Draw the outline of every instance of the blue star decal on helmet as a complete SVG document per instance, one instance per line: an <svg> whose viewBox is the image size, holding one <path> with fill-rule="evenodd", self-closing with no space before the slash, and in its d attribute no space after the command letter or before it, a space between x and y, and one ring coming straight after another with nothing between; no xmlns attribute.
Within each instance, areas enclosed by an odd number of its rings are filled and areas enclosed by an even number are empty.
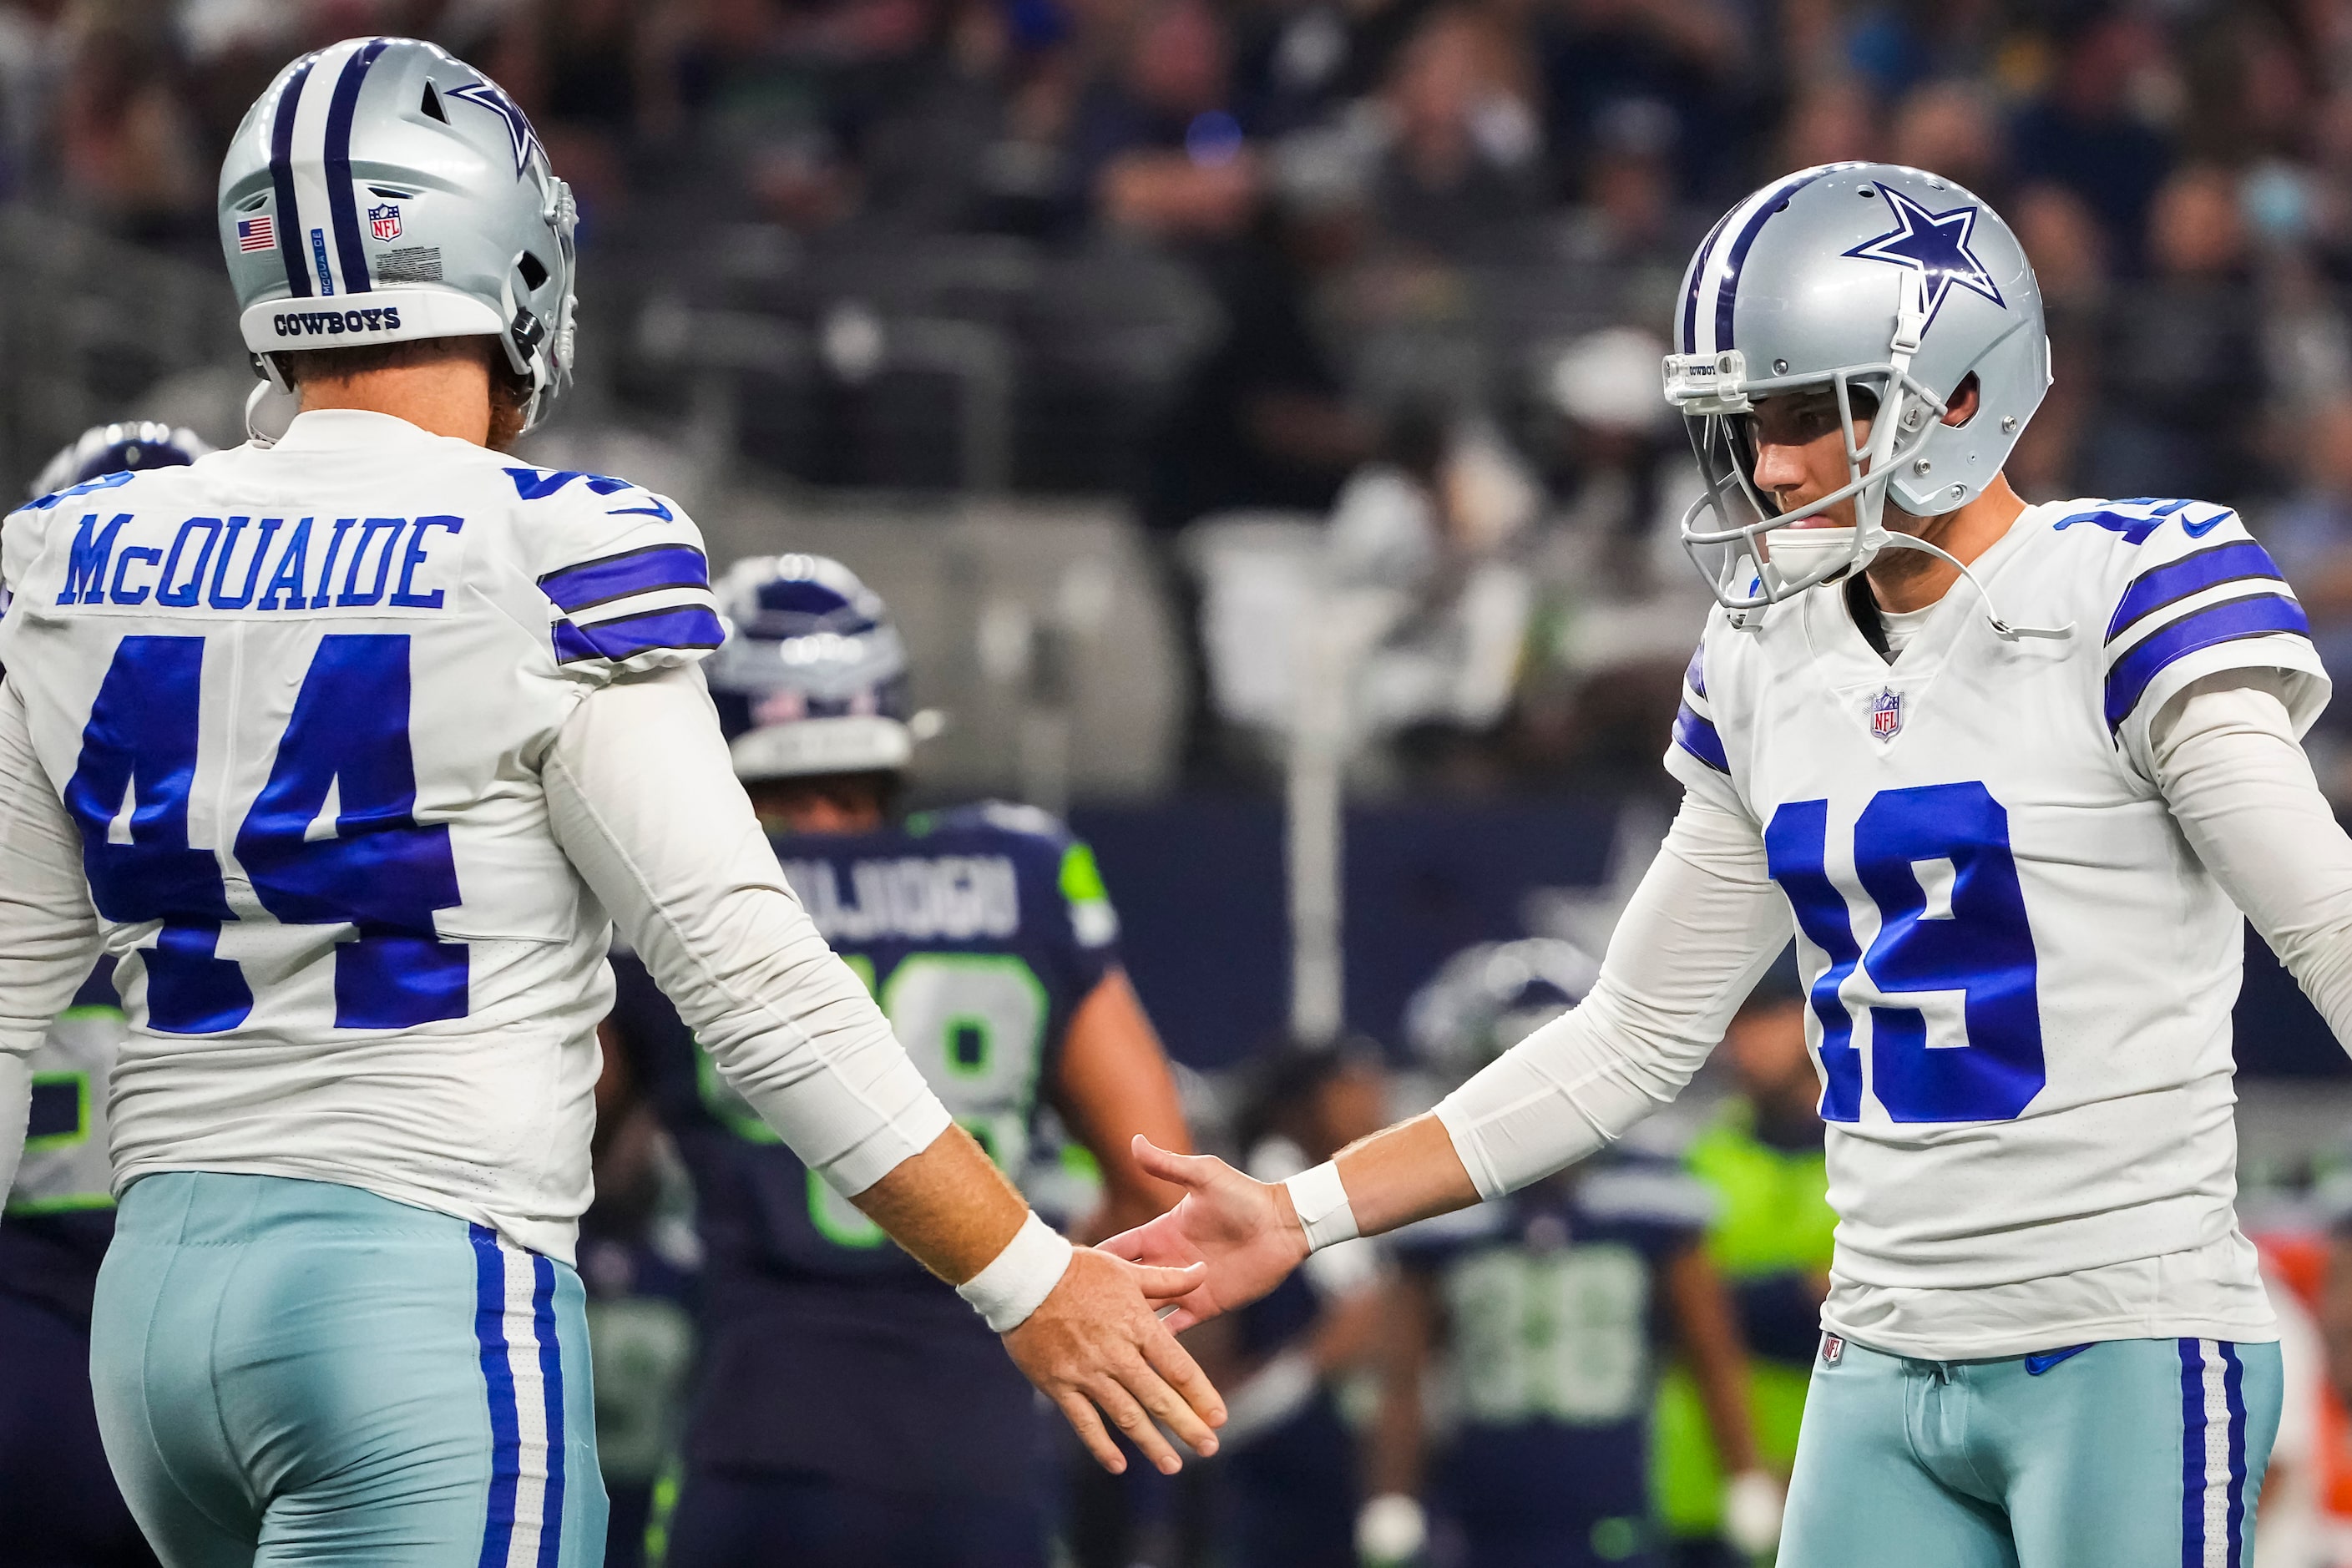
<svg viewBox="0 0 2352 1568"><path fill-rule="evenodd" d="M1927 294L1927 317L1930 325L1955 285L1967 289L2005 310L2007 305L1988 268L1969 247L1981 209L1974 205L1958 206L1940 213L1932 212L1896 189L1881 183L1875 186L1887 204L1899 226L1847 251L1844 256L1889 263L1921 272Z"/></svg>
<svg viewBox="0 0 2352 1568"><path fill-rule="evenodd" d="M515 171L518 178L528 169L532 153L540 151L538 137L524 113L497 84L484 79L448 89L446 96L476 104L498 114L506 124L515 161Z"/></svg>

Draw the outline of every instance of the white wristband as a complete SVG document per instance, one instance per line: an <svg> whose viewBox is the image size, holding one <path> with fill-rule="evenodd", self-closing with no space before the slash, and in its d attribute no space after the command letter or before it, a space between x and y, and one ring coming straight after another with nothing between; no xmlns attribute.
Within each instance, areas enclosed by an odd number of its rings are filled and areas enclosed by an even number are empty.
<svg viewBox="0 0 2352 1568"><path fill-rule="evenodd" d="M1021 1228L992 1262L956 1289L979 1312L993 1332L1005 1333L1024 1323L1058 1284L1067 1268L1074 1250L1072 1243L1051 1228L1032 1210Z"/></svg>
<svg viewBox="0 0 2352 1568"><path fill-rule="evenodd" d="M1311 1252L1360 1236L1358 1224L1335 1163L1328 1161L1289 1178L1286 1183Z"/></svg>

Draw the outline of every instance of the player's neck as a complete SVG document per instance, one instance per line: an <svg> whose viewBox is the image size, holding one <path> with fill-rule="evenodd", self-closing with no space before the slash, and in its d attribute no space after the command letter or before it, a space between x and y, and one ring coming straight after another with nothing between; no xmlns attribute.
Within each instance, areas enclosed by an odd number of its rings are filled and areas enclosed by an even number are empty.
<svg viewBox="0 0 2352 1568"><path fill-rule="evenodd" d="M1970 563L2004 536L2027 506L2002 475L1997 475L1982 493L1965 506L1906 530L1948 552L1963 563ZM1925 609L1939 601L1958 579L1958 568L1943 559L1914 549L1883 548L1865 573L1874 598L1883 611L1898 614Z"/></svg>
<svg viewBox="0 0 2352 1568"><path fill-rule="evenodd" d="M492 411L488 365L473 355L453 355L436 362L362 372L350 376L305 379L299 387L301 412L338 409L383 414L404 420L433 435L451 437L482 446L490 445Z"/></svg>

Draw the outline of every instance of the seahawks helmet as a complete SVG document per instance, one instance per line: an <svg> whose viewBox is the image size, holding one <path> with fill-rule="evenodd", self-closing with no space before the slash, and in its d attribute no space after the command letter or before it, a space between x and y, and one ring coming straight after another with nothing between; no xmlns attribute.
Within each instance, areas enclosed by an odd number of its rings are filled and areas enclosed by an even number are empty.
<svg viewBox="0 0 2352 1568"><path fill-rule="evenodd" d="M789 554L739 561L718 584L717 594L728 627L725 642L704 666L740 779L758 780L903 769L910 762L915 736L909 723L908 667L903 643L881 599L842 563L820 555Z"/></svg>
<svg viewBox="0 0 2352 1568"><path fill-rule="evenodd" d="M2049 351L2038 284L2016 236L1989 205L1951 182L1916 168L1844 163L1803 170L1756 192L1724 216L1696 252L1685 277L1664 366L1666 401L1684 415L1707 487L1683 517L1683 540L1727 608L1752 610L1866 566L1882 547L1934 548L1884 526L1886 501L1917 518L1947 514L1979 496L2000 470L2050 384ZM1827 496L1785 514L1754 484L1750 416L1755 400L1822 389L1834 393L1843 427L1847 483ZM1964 425L1940 423L1953 397L1971 375L1979 382L1979 407ZM1855 527L1792 528L1851 499ZM1866 446L1856 429L1871 421Z"/></svg>
<svg viewBox="0 0 2352 1568"><path fill-rule="evenodd" d="M153 421L133 421L95 426L54 455L29 488L28 497L37 500L82 482L114 473L190 464L215 448L188 429Z"/></svg>
<svg viewBox="0 0 2352 1568"><path fill-rule="evenodd" d="M292 61L246 114L222 167L216 205L221 238L240 308L243 339L274 385L288 388L277 353L461 335L496 335L513 370L530 384L525 427L539 421L572 376L575 205L522 111L489 78L428 42L377 37L349 39Z"/></svg>
<svg viewBox="0 0 2352 1568"><path fill-rule="evenodd" d="M112 473L187 464L215 449L189 430L151 420L96 426L58 452L42 469L28 489L28 500L38 500L79 483ZM5 584L0 584L0 615L5 615L11 602L11 594Z"/></svg>
<svg viewBox="0 0 2352 1568"><path fill-rule="evenodd" d="M1553 937L1475 944L1454 954L1409 1001L1403 1021L1410 1047L1427 1068L1451 1082L1465 1079L1549 1021L1581 1003L1598 976L1599 965L1580 947Z"/></svg>

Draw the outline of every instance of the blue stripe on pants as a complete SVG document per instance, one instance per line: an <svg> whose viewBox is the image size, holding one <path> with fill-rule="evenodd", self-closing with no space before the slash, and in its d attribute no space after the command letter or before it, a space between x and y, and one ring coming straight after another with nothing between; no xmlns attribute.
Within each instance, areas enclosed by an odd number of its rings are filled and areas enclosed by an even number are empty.
<svg viewBox="0 0 2352 1568"><path fill-rule="evenodd" d="M556 1568L560 1562L563 1512L565 1437L562 1364L553 1309L555 1277L552 1263L543 1256L532 1258L534 1318L544 1390L548 1475L543 1497L538 1568Z"/></svg>
<svg viewBox="0 0 2352 1568"><path fill-rule="evenodd" d="M2232 1567L2241 1561L2243 1547L2244 1490L2247 1471L2245 1430L2246 1414L2243 1394L2243 1369L2235 1345L2224 1341L2218 1345L2226 1366L2224 1386L2229 1419L2228 1448L2229 1487L2227 1515L2227 1563Z"/></svg>
<svg viewBox="0 0 2352 1568"><path fill-rule="evenodd" d="M515 1394L505 1332L505 1262L494 1231L475 1224L468 1228L477 1253L478 1286L476 1329L488 1393L494 1451L486 1526L478 1563L480 1568L506 1568L513 1531L516 1495L520 1476L520 1434Z"/></svg>
<svg viewBox="0 0 2352 1568"><path fill-rule="evenodd" d="M2182 1445L2181 1568L2204 1568L2205 1409L2201 1348L2199 1341L2185 1338L2179 1341L2183 1438Z"/></svg>

